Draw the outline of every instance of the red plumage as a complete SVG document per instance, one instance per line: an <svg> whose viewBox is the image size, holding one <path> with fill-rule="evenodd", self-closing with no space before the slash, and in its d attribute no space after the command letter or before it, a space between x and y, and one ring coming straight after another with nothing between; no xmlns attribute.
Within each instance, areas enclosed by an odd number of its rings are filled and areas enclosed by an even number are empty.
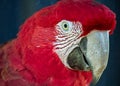
<svg viewBox="0 0 120 86"><path fill-rule="evenodd" d="M85 35L94 29L99 30L111 30L109 31L113 32L116 22L115 19L115 15L110 9L103 5L91 0L60 0L59 2L54 5L44 8L36 13L28 19L26 21L21 27L21 28L18 34L18 37L4 46L1 46L0 55L0 69L1 75L0 84L3 86L89 86L90 83L92 79L92 72L77 71L66 68L62 63L55 52L53 52L53 47L54 49L53 43L55 40L55 36L57 35L55 31L55 25L60 21L64 19L64 20L77 21L81 22L83 26L83 31L84 31L83 35Z"/></svg>

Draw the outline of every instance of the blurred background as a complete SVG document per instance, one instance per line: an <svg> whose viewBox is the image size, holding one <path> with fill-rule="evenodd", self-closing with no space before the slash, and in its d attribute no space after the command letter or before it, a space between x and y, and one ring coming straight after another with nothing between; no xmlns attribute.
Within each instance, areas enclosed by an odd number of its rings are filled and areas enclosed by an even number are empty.
<svg viewBox="0 0 120 86"><path fill-rule="evenodd" d="M40 9L49 5L53 4L57 2L57 0L0 0L0 44L5 42L16 37L16 35L19 29L19 26L29 17L35 12ZM120 0L96 0L106 5L116 13L117 17L117 23L116 30L115 30L113 35L110 36L110 53L109 62L107 68L103 74L97 86L120 86Z"/></svg>

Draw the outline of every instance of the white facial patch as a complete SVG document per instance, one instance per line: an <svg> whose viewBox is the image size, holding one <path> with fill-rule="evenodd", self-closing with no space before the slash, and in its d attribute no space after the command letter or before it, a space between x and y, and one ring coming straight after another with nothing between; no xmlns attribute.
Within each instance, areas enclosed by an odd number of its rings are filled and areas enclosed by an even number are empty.
<svg viewBox="0 0 120 86"><path fill-rule="evenodd" d="M78 42L79 43L81 39L80 36L82 33L82 24L79 22L73 22L65 20L63 20L57 24L56 27L56 31L58 34L56 37L56 43L55 41L53 45L55 46L54 48L54 52L56 52L63 64L69 68L70 68L68 64L67 63L67 58L70 53L74 48L78 46Z"/></svg>

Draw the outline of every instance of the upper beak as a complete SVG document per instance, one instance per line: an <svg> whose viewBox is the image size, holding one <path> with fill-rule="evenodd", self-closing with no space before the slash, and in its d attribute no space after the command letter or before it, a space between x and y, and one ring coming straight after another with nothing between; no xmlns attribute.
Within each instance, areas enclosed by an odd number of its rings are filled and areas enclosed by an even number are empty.
<svg viewBox="0 0 120 86"><path fill-rule="evenodd" d="M88 71L92 71L93 75L93 84L96 84L100 77L106 67L108 62L109 50L109 32L107 31L94 31L92 32L85 37L81 39L80 44L79 42L79 47L77 47L69 54L68 59L67 61L70 67L74 69Z"/></svg>

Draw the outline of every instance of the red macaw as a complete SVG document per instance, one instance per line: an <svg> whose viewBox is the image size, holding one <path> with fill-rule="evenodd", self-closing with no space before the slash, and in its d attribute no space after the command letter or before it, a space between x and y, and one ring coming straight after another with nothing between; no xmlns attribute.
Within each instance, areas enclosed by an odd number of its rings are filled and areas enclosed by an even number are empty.
<svg viewBox="0 0 120 86"><path fill-rule="evenodd" d="M20 28L18 35L17 33L17 38L5 44L0 46L0 73L1 71L0 80L0 86L89 86L92 81L95 83L98 81L102 73L106 67L108 61L109 47L109 33L113 33L116 23L116 18L114 13L107 7L93 0L60 0L54 5L43 8L28 19L25 22Z"/></svg>

